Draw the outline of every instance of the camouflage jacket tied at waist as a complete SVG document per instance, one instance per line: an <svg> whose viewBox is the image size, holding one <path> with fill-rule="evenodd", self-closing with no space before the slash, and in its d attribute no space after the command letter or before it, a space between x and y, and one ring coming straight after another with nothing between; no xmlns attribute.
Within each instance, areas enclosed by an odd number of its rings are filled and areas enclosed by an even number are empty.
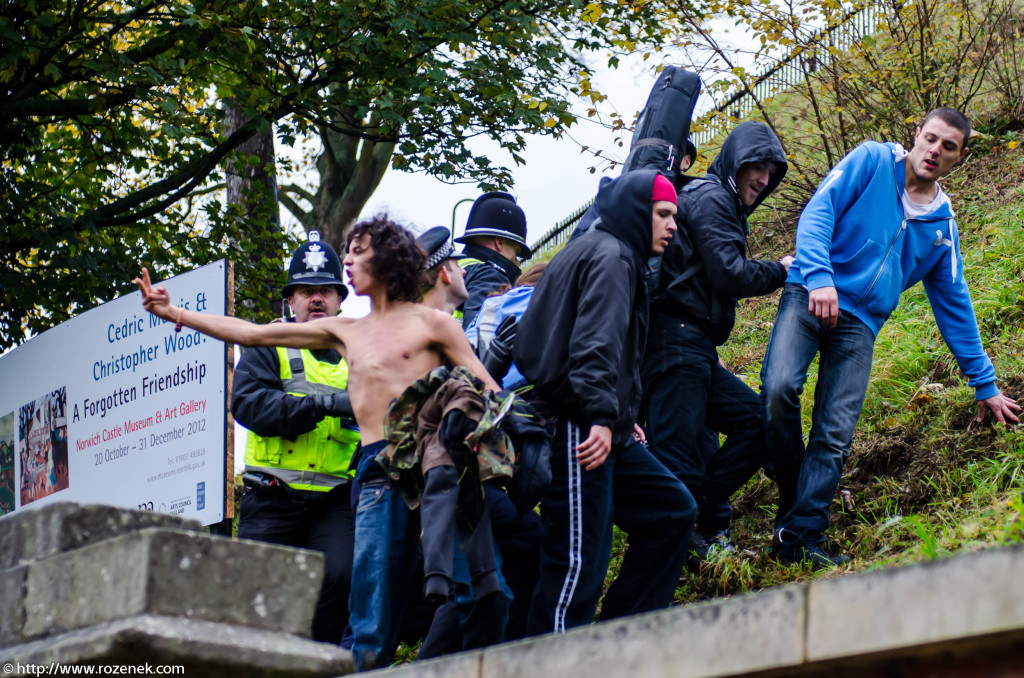
<svg viewBox="0 0 1024 678"><path fill-rule="evenodd" d="M460 466L453 457L466 458L472 466L466 476L479 478L479 482L498 480L502 485L512 478L516 452L509 438L500 425L513 403L514 394L508 393L497 394L485 389L484 383L464 367L449 368L441 365L412 384L390 405L384 421L384 434L389 446L377 455L376 460L396 484L410 509L418 507L424 486L424 473L438 466ZM449 414L458 411L474 427L458 442L444 440L442 423ZM460 445L460 450L449 449L453 444Z"/></svg>

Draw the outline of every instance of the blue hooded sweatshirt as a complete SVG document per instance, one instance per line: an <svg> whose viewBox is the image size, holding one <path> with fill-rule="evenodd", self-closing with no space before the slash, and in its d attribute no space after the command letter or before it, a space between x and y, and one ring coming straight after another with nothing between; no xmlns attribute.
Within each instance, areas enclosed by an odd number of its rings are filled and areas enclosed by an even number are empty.
<svg viewBox="0 0 1024 678"><path fill-rule="evenodd" d="M933 214L906 220L902 203L906 169L904 160L907 154L899 144L866 142L856 148L831 170L801 214L796 237L796 258L785 281L804 285L810 290L831 286L837 289L840 308L857 316L876 335L896 307L902 292L922 280L940 331L980 401L998 394L995 370L983 348L963 268L955 216L947 197Z"/></svg>

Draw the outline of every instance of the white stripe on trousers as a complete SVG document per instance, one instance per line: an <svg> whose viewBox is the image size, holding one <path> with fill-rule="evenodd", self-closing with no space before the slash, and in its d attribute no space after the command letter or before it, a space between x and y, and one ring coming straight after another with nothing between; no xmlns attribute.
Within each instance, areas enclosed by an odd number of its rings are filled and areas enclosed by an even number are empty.
<svg viewBox="0 0 1024 678"><path fill-rule="evenodd" d="M554 619L554 633L565 633L565 617L578 583L582 567L582 496L581 467L576 458L576 448L579 444L580 430L570 422L566 422L567 428L568 501L569 515L568 553L569 565L555 610Z"/></svg>

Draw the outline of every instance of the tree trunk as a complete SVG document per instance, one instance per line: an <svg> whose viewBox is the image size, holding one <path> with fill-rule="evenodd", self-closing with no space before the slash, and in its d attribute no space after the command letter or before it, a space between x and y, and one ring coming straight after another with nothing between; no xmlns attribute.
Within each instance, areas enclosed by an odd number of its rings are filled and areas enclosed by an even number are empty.
<svg viewBox="0 0 1024 678"><path fill-rule="evenodd" d="M281 270L288 253L284 251L281 242L275 150L273 131L270 127L254 136L228 157L226 164L227 203L236 223L230 248L236 253L235 271L236 287L239 297L235 302L253 315L281 298L278 275L272 274ZM234 101L226 101L224 105L227 133L245 124L246 120ZM255 260L250 259L253 253L258 256Z"/></svg>
<svg viewBox="0 0 1024 678"><path fill-rule="evenodd" d="M328 129L322 136L325 150L318 159L317 165L320 176L320 185L316 195L313 211L313 220L321 232L322 237L339 252L343 252L347 232L380 182L389 165L396 143L377 142L346 136Z"/></svg>
<svg viewBox="0 0 1024 678"><path fill-rule="evenodd" d="M320 134L324 149L316 163L320 178L319 185L313 194L298 186L284 186L280 197L282 205L298 219L307 232L314 229L319 231L322 239L332 245L339 254L343 253L347 233L386 172L396 147L394 142L374 141L322 127ZM367 121L355 124L348 112L340 111L334 116L338 126L356 129L380 129L379 121L372 117ZM300 198L311 206L309 210L304 210L293 196Z"/></svg>

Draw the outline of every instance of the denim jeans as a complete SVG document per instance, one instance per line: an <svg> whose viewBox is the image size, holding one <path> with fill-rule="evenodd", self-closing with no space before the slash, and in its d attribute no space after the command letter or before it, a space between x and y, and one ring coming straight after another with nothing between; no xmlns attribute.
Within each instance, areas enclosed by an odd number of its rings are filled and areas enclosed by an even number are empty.
<svg viewBox="0 0 1024 678"><path fill-rule="evenodd" d="M767 457L763 404L759 395L741 380L719 364L716 345L701 329L668 315L652 313L650 331L642 368L644 390L642 413L651 452L690 490L700 507L698 522L701 532L710 535L728 529L730 514L728 500L764 463ZM726 442L716 452L705 449L718 441L707 433L708 429L726 434Z"/></svg>
<svg viewBox="0 0 1024 678"><path fill-rule="evenodd" d="M576 449L587 433L566 420L557 420L552 450L552 482L541 503L546 532L541 559L540 578L530 608L527 635L556 632L591 622L603 589L611 552L613 523L627 534L628 545L618 576L605 596L600 619L608 619L666 607L671 602L685 559L686 539L696 514L695 503L683 484L638 442L614 447L602 466L588 472L576 461Z"/></svg>
<svg viewBox="0 0 1024 678"><path fill-rule="evenodd" d="M874 335L866 325L850 313L842 310L836 328L828 328L808 311L809 295L804 286L790 283L785 286L761 372L771 461L779 486L780 504L776 522L777 535L782 542L820 542L829 524L829 506L838 486L863 404L871 369ZM805 450L802 434L800 399L810 365L816 354L820 357L810 433Z"/></svg>
<svg viewBox="0 0 1024 678"><path fill-rule="evenodd" d="M421 563L419 549L417 514L409 510L397 489L389 482L373 459L376 451L367 446L355 474L359 489L359 497L355 515L355 541L352 586L349 600L352 647L357 671L386 667L391 663L405 607L420 593L415 590Z"/></svg>
<svg viewBox="0 0 1024 678"><path fill-rule="evenodd" d="M419 512L409 510L400 494L373 459L379 449L367 445L358 464L354 484L360 494L355 510L355 553L351 592L349 600L352 648L357 672L386 667L391 663L402 627L410 621L405 618L421 595L423 561L420 546ZM462 554L454 548L454 599L446 606L458 618L446 621L435 616L421 650L422 658L502 642L512 594L498 570L498 591L478 602L472 587L469 568ZM495 545L495 556L499 569L501 562Z"/></svg>

